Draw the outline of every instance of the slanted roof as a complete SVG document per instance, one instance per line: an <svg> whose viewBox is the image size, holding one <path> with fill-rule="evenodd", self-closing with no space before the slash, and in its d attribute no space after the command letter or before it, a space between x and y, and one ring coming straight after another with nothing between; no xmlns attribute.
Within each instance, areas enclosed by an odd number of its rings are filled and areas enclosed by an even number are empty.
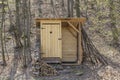
<svg viewBox="0 0 120 80"><path fill-rule="evenodd" d="M71 27L76 31L79 33L79 31L80 30L76 29L75 25L71 24L74 23L79 23L84 24L86 20L85 18L38 18L37 17L36 22L47 21L59 21L68 23L70 26Z"/></svg>
<svg viewBox="0 0 120 80"><path fill-rule="evenodd" d="M51 20L57 20L55 21L59 20L63 22L69 22L67 21L74 22L78 22L85 23L86 19L84 18L39 18L35 19L37 21L35 22L40 22L44 20L48 20L46 21Z"/></svg>

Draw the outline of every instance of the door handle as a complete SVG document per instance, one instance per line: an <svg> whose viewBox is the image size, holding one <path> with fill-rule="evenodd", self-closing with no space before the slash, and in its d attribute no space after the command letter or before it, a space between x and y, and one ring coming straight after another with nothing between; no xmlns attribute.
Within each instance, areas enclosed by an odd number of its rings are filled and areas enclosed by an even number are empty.
<svg viewBox="0 0 120 80"><path fill-rule="evenodd" d="M58 38L58 40L62 40L62 38Z"/></svg>

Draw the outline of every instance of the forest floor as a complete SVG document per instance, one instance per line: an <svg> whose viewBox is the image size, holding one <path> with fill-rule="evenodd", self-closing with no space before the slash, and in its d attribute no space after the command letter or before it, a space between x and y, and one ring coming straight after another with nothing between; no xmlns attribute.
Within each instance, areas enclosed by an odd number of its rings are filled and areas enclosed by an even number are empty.
<svg viewBox="0 0 120 80"><path fill-rule="evenodd" d="M58 70L59 75L55 76L45 77L37 77L33 76L31 72L31 68L25 69L20 68L18 65L9 64L12 62L8 62L8 63L7 67L4 68L0 66L0 80L13 80L14 77L14 80L98 80L98 76L94 75L96 74L93 70L89 69L89 67L81 65L82 66L63 66L63 69L62 70Z"/></svg>
<svg viewBox="0 0 120 80"><path fill-rule="evenodd" d="M107 44L106 43L103 37L102 39L101 36L92 33L92 34L93 35L89 34L91 36L92 40L94 43L96 47L100 52L102 54L106 57L108 58L108 60L109 64L105 66L103 66L99 68L93 68L95 67L87 63L85 63L79 66L63 66L63 69L59 70L57 70L59 74L60 75L55 76L45 77L36 77L32 75L31 70L32 72L31 67L30 67L26 69L21 68L21 61L17 62L17 60L15 60L14 61L13 56L9 56L9 60L7 60L7 66L5 67L0 66L0 80L13 80L14 77L14 80L120 80L120 54L119 50L118 50L115 48ZM31 38L32 42L32 50L34 54L34 51L36 51L35 43L36 39L34 34L31 35L32 39ZM14 45L13 40L9 37L6 45ZM13 47L14 46L7 46L8 50L8 52L12 53L14 52ZM2 60L1 56L0 59L1 60ZM32 32L35 33L35 31ZM33 30L35 30L34 28Z"/></svg>
<svg viewBox="0 0 120 80"><path fill-rule="evenodd" d="M120 80L120 68L117 66L109 64L110 65L104 66L103 66L97 69L98 68L94 69L91 67L94 67L90 65L89 68L86 64L88 63L83 64L79 66L62 66L63 68L56 71L58 71L58 75L56 76L41 77L37 76L37 77L33 75L31 71L32 71L32 67L26 68L28 69L23 69L20 64L22 63L12 60L13 59L11 56L9 61L7 61L7 66L5 67L0 66L0 80Z"/></svg>

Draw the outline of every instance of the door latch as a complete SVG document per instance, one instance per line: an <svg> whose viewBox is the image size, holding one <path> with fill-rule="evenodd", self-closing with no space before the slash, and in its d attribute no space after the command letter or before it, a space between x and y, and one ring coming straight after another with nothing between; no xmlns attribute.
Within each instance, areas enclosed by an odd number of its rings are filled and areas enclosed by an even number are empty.
<svg viewBox="0 0 120 80"><path fill-rule="evenodd" d="M58 38L58 40L62 40L62 38Z"/></svg>

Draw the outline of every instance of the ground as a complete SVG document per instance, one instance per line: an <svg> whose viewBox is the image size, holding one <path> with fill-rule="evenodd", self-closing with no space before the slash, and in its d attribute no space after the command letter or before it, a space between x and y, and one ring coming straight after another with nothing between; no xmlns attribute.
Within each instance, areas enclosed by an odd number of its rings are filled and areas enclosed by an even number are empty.
<svg viewBox="0 0 120 80"><path fill-rule="evenodd" d="M17 69L13 69L13 71L11 71L13 67L10 63L9 65L6 65L8 66L3 69L4 68L0 67L1 72L0 70L0 79L4 80L9 79L11 80L13 75L15 79L16 80L27 80L25 79L30 80L82 80L80 79L85 80L91 80L95 79L93 80L99 80L96 78L99 78L98 75L95 75L96 73L88 67L84 65L76 66L63 66L63 69L62 70L58 70L58 74L57 76L43 77L37 77L33 76L31 72L31 68L30 68L26 70L22 70L19 66L18 68L16 74L14 70L15 70Z"/></svg>
<svg viewBox="0 0 120 80"><path fill-rule="evenodd" d="M32 67L31 66L27 69L22 69L22 67L19 67L21 66L19 61L19 66L15 60L14 62L12 59L12 57L10 57L10 60L6 63L9 64L5 67L0 66L0 80L13 80L12 78L14 77L14 80L118 80L120 79L120 71L119 67L111 65L103 66L101 66L101 67L97 69L96 67L96 69L90 68L93 66L89 67L86 64L82 64L78 66L61 66L64 68L57 68L58 74L57 76L52 76L44 77L34 76L31 71L32 71ZM15 64L14 65L10 63L14 63L15 62Z"/></svg>

